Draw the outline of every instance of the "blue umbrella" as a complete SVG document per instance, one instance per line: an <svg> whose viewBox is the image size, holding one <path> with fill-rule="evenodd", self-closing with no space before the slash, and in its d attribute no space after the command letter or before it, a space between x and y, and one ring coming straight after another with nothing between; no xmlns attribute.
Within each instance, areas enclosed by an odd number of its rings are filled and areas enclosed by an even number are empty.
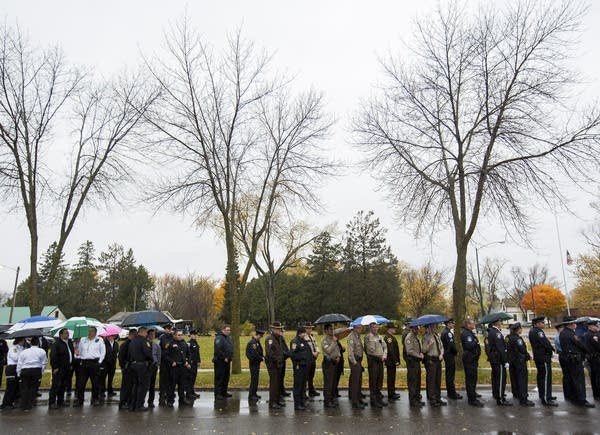
<svg viewBox="0 0 600 435"><path fill-rule="evenodd" d="M60 319L54 317L46 316L34 316L21 320L20 322L16 323L8 330L10 333L15 332L19 330L26 329L39 329L50 328L62 322Z"/></svg>
<svg viewBox="0 0 600 435"><path fill-rule="evenodd" d="M426 314L415 319L411 321L410 325L411 327L415 326L419 326L432 324L436 324L444 322L448 320L446 316L434 314Z"/></svg>
<svg viewBox="0 0 600 435"><path fill-rule="evenodd" d="M159 311L148 310L146 311L141 311L129 314L122 321L120 326L123 327L142 326L167 324L173 322L163 312Z"/></svg>
<svg viewBox="0 0 600 435"><path fill-rule="evenodd" d="M388 323L389 319L379 315L367 315L363 316L360 316L355 319L351 322L351 326L363 325L365 324L363 321L368 316L374 318L374 319L377 324L381 324ZM367 323L366 324L372 323L372 319L369 318Z"/></svg>

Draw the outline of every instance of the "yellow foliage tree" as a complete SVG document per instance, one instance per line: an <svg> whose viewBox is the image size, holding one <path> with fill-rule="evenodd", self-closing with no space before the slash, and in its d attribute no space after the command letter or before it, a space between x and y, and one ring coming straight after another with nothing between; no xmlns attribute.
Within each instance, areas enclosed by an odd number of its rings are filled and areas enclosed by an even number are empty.
<svg viewBox="0 0 600 435"><path fill-rule="evenodd" d="M225 290L226 282L222 281L219 286L215 290L213 296L213 314L215 318L218 318L223 308L224 304L225 294Z"/></svg>
<svg viewBox="0 0 600 435"><path fill-rule="evenodd" d="M444 314L448 308L448 303L446 296L448 290L444 280L442 272L434 270L430 263L419 269L413 269L407 266L402 268L400 272L400 276L402 291L402 297L399 306L400 313L413 317L417 317L424 314L437 313Z"/></svg>
<svg viewBox="0 0 600 435"><path fill-rule="evenodd" d="M593 305L598 305L600 298L600 253L593 255L582 255L578 257L576 274L577 278L577 284L572 293L573 306L577 308L588 308Z"/></svg>

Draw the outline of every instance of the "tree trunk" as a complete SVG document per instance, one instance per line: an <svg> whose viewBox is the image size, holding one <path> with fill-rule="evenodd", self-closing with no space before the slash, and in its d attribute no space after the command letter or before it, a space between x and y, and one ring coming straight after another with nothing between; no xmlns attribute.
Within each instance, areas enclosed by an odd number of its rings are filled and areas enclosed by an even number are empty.
<svg viewBox="0 0 600 435"><path fill-rule="evenodd" d="M462 242L457 248L457 258L452 289L453 319L454 317L456 327L455 334L460 330L464 324L466 309L466 297L467 275L467 251L468 243ZM455 343L460 356L462 354L462 344L459 340L455 340ZM462 360L460 357L456 359L456 364L460 367L462 367Z"/></svg>
<svg viewBox="0 0 600 435"><path fill-rule="evenodd" d="M37 285L38 278L37 271L38 247L38 237L36 225L32 228L30 225L30 268L29 281L28 298L30 310L32 315L37 315L41 309L39 306L38 290Z"/></svg>
<svg viewBox="0 0 600 435"><path fill-rule="evenodd" d="M241 373L240 344L241 327L240 326L240 311L241 305L239 287L238 266L235 245L232 234L226 234L227 263L226 274L226 283L228 295L231 295L231 336L233 344L234 357L232 363L232 373L237 374Z"/></svg>
<svg viewBox="0 0 600 435"><path fill-rule="evenodd" d="M266 295L267 299L268 319L269 325L273 324L275 320L275 291L274 280L273 276L270 275L266 277Z"/></svg>

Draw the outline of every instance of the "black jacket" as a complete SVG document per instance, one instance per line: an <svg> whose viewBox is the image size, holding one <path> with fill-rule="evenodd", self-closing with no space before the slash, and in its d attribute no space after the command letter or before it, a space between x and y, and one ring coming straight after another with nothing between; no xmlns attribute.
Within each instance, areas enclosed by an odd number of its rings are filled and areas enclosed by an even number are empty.
<svg viewBox="0 0 600 435"><path fill-rule="evenodd" d="M532 347L533 357L535 361L543 362L551 359L554 349L552 345L542 329L538 327L533 327L529 332L529 340Z"/></svg>
<svg viewBox="0 0 600 435"><path fill-rule="evenodd" d="M491 364L504 364L508 362L508 357L505 344L504 338L501 331L493 327L489 327L487 333L488 331L487 341L488 339L488 346L489 350L488 359Z"/></svg>
<svg viewBox="0 0 600 435"><path fill-rule="evenodd" d="M223 362L226 358L230 364L233 357L233 345L232 341L230 337L225 335L221 331L215 336L214 347L214 353L213 362Z"/></svg>
<svg viewBox="0 0 600 435"><path fill-rule="evenodd" d="M575 332L567 328L565 328L560 334L559 339L562 352L566 357L570 355L575 356L582 358L586 354L587 350L581 339L575 334Z"/></svg>
<svg viewBox="0 0 600 435"><path fill-rule="evenodd" d="M59 338L57 338L54 342L51 349L50 356L50 364L53 369L67 369L71 367L72 360L74 356L74 348L72 340L70 339L66 342Z"/></svg>
<svg viewBox="0 0 600 435"><path fill-rule="evenodd" d="M292 339L290 346L290 354L294 367L300 367L308 365L310 363L312 363L313 359L312 351L308 343L301 336L297 336Z"/></svg>
<svg viewBox="0 0 600 435"><path fill-rule="evenodd" d="M481 347L478 340L477 335L467 328L463 328L461 335L461 341L463 350L463 354L462 358L464 364L474 364L478 363L481 353Z"/></svg>
<svg viewBox="0 0 600 435"><path fill-rule="evenodd" d="M106 337L104 341L106 352L105 357L103 361L103 365L108 366L115 366L118 358L119 346L117 340L114 340L112 346Z"/></svg>
<svg viewBox="0 0 600 435"><path fill-rule="evenodd" d="M258 363L262 362L264 358L263 349L260 341L253 337L248 343L246 347L246 356L250 363Z"/></svg>
<svg viewBox="0 0 600 435"><path fill-rule="evenodd" d="M170 366L174 363L178 366L181 366L189 362L189 348L187 344L184 340L174 340L168 348L166 357Z"/></svg>
<svg viewBox="0 0 600 435"><path fill-rule="evenodd" d="M128 367L129 363L129 347L131 343L131 341L128 337L120 347L118 353L118 359L121 369L125 369Z"/></svg>
<svg viewBox="0 0 600 435"><path fill-rule="evenodd" d="M188 343L189 350L190 356L190 363L195 364L199 364L201 360L200 357L200 351L199 346L196 340L194 339L190 339Z"/></svg>
<svg viewBox="0 0 600 435"><path fill-rule="evenodd" d="M454 335L449 327L445 327L442 332L440 338L443 344L444 350L444 357L447 358L456 356L458 352L457 351Z"/></svg>
<svg viewBox="0 0 600 435"><path fill-rule="evenodd" d="M152 345L147 339L147 338L141 335L138 335L130 342L128 352L128 358L130 362L153 362L152 351Z"/></svg>
<svg viewBox="0 0 600 435"><path fill-rule="evenodd" d="M531 359L526 346L523 340L519 335L515 333L510 333L506 339L508 361L513 364L523 364L527 361Z"/></svg>

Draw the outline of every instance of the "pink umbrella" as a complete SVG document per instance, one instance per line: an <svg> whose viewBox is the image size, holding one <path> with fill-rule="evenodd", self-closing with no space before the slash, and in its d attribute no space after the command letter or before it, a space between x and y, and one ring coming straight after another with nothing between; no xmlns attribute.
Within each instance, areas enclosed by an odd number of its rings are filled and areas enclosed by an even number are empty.
<svg viewBox="0 0 600 435"><path fill-rule="evenodd" d="M105 324L105 331L99 334L99 336L104 337L115 336L119 336L120 332L121 332L121 328L115 325L109 324Z"/></svg>

